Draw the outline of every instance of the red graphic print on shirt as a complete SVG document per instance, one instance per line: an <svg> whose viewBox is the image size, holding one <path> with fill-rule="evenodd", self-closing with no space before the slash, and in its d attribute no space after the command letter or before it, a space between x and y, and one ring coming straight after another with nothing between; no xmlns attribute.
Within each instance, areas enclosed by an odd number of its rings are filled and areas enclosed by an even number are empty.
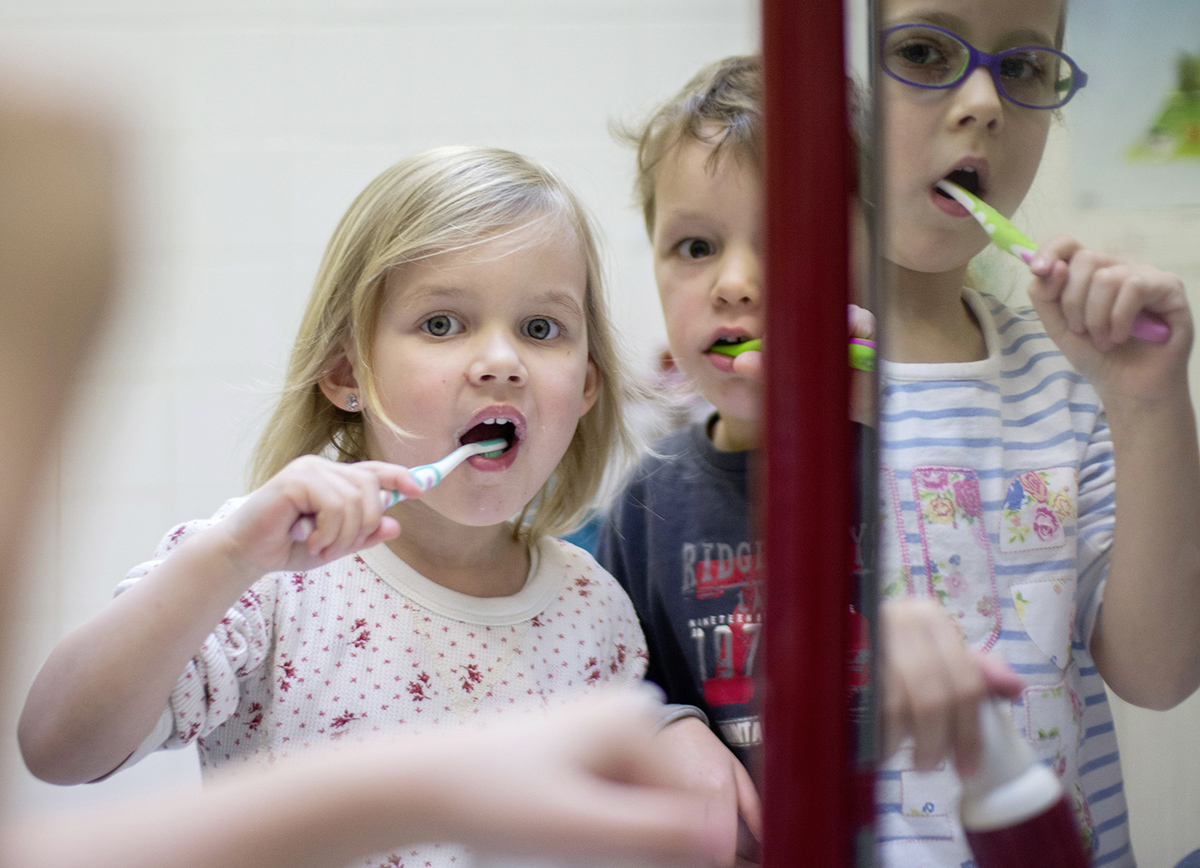
<svg viewBox="0 0 1200 868"><path fill-rule="evenodd" d="M697 601L727 598L734 602L731 611L691 620L689 625L703 675L702 681L705 700L711 706L749 703L754 697L753 666L761 634L763 615L759 594L762 578L762 549L746 541L735 547L725 544L684 545L684 590L694 594Z"/></svg>

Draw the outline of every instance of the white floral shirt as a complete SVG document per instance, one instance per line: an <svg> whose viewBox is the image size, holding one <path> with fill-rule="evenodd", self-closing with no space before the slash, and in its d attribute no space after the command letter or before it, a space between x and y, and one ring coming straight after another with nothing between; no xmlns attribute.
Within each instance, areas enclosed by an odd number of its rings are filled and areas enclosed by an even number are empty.
<svg viewBox="0 0 1200 868"><path fill-rule="evenodd" d="M316 745L384 730L418 734L519 708L543 707L605 683L639 682L647 665L644 640L630 602L617 583L586 552L560 539L544 538L532 549L530 574L522 590L511 597L477 598L448 590L416 573L384 544L304 573L271 573L254 584L225 615L180 676L158 729L126 765L157 749L197 744L204 771L230 764L265 761ZM461 846L437 845L384 854L358 864L365 866L451 866L469 868L474 860ZM135 568L117 592L156 568L185 538L229 514L241 501L230 501L213 519L181 525L166 536L152 561Z"/></svg>

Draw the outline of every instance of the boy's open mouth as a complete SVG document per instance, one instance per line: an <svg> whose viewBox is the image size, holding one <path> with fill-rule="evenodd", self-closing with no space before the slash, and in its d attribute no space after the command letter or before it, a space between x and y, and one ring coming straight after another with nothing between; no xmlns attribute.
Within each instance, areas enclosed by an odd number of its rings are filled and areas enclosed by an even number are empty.
<svg viewBox="0 0 1200 868"><path fill-rule="evenodd" d="M982 198L983 192L980 177L977 171L971 168L961 168L954 171L945 176L945 180L949 181L961 187L976 196ZM950 195L939 188L934 187L937 194L949 199L954 199Z"/></svg>
<svg viewBox="0 0 1200 868"><path fill-rule="evenodd" d="M464 445L491 439L503 438L507 444L504 449L492 452L483 453L483 457L497 457L512 448L518 441L515 423L504 419L494 418L484 420L466 431L460 439L460 443Z"/></svg>

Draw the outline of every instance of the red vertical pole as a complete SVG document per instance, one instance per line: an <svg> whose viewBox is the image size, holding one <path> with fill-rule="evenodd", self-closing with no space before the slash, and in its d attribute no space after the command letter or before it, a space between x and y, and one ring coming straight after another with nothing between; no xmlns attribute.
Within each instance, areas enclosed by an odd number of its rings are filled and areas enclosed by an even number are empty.
<svg viewBox="0 0 1200 868"><path fill-rule="evenodd" d="M850 589L847 532L850 522L847 341L849 156L842 4L839 0L763 0L767 201L767 364L766 467L761 505L766 544L767 580L765 641L767 666L764 711L765 868L790 868L799 864L843 868L851 863L851 801L846 708L845 646Z"/></svg>

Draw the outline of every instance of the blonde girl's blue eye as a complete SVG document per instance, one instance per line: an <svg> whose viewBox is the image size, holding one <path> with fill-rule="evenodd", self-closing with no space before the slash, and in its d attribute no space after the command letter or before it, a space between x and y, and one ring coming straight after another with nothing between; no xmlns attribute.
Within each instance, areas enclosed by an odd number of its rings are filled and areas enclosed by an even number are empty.
<svg viewBox="0 0 1200 868"><path fill-rule="evenodd" d="M700 238L686 238L677 244L677 249L680 255L685 259L695 260L711 256L715 251L714 246L707 240Z"/></svg>
<svg viewBox="0 0 1200 868"><path fill-rule="evenodd" d="M421 329L432 336L441 337L459 333L463 330L462 323L452 315L446 314L437 314L424 320L421 324Z"/></svg>
<svg viewBox="0 0 1200 868"><path fill-rule="evenodd" d="M522 326L522 330L525 335L539 341L551 340L559 336L560 330L558 323L551 319L544 317L536 317L529 320Z"/></svg>

